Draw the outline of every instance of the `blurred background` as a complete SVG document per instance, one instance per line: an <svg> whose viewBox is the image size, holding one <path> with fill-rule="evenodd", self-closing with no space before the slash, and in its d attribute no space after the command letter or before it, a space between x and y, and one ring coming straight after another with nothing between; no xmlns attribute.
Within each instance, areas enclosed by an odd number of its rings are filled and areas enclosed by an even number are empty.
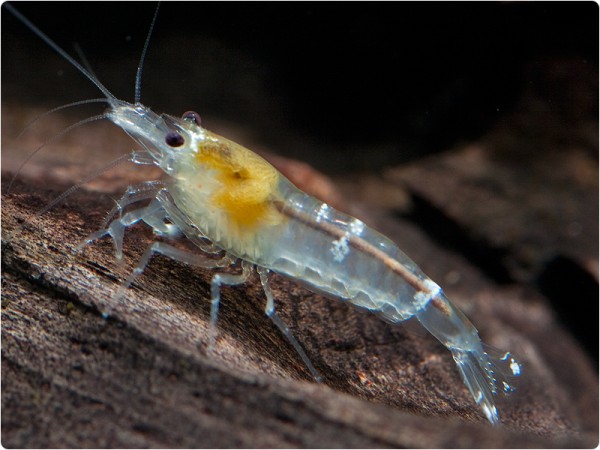
<svg viewBox="0 0 600 450"><path fill-rule="evenodd" d="M178 115L190 109L199 112L206 127L259 151L300 160L333 178L343 195L362 205L364 212L374 208L419 227L441 246L463 256L496 285L522 284L546 296L561 322L570 329L597 365L598 355L598 5L593 2L462 3L297 3L163 2L152 38L142 78L142 102L156 111ZM72 55L76 42L100 80L119 98L133 100L134 76L155 3L17 2L18 9ZM14 138L31 119L51 108L68 102L100 96L96 89L4 9L2 13L2 169L14 171L28 150L39 144ZM73 158L89 167L92 160L107 161L106 152L122 153L132 148L126 139L114 140L103 131L86 135L88 152ZM41 172L65 166L61 153L49 151L35 158ZM43 135L40 142L59 131L48 118L40 121L30 133ZM67 124L92 114L86 107L63 112Z"/></svg>
<svg viewBox="0 0 600 450"><path fill-rule="evenodd" d="M188 3L166 2L161 5L144 72L142 98L145 104L174 115L196 109L209 124L212 117L243 124L276 151L300 158L327 172L380 167L444 150L460 140L473 140L512 111L524 90L532 88L567 114L582 115L597 110L597 97L582 98L592 86L579 86L581 92L558 92L557 80L546 80L544 72L558 70L561 62L570 61L569 73L552 75L585 83L586 70L593 74L598 59L597 4L590 3L355 3ZM16 4L25 15L73 55L73 43L78 43L100 80L119 98L132 99L135 70L156 4L150 3L101 4L92 2L50 3L25 2ZM54 55L39 39L3 11L3 101L46 103L50 107L65 101L97 96L96 90L64 61L54 61ZM290 140L290 133L314 141L310 147Z"/></svg>

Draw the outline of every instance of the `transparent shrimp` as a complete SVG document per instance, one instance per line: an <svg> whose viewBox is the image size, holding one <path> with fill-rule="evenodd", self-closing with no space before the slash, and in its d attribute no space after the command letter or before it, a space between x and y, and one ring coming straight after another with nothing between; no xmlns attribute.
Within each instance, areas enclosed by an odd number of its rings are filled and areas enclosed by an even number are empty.
<svg viewBox="0 0 600 450"><path fill-rule="evenodd" d="M139 102L140 64L136 81L136 100L133 104L116 98L92 75L10 5L5 4L12 13L95 84L106 97L109 108L104 115L135 140L148 154L130 159L139 164L153 163L164 171L166 179L130 187L112 212L120 215L104 228L89 236L86 243L108 235L114 240L116 256L122 258L122 243L125 229L142 220L158 234L168 237L186 236L197 248L198 252L190 253L162 241L153 242L119 291L119 297L156 253L196 266L211 268L227 267L241 260L242 271L238 274L216 273L211 282L211 346L214 340L221 286L244 283L254 271L258 272L267 300L265 312L292 344L316 379L320 377L305 352L276 312L268 278L269 272L275 272L297 281L315 291L343 300L370 311L391 322L401 322L414 317L451 352L464 382L490 423L499 423L494 395L512 391L509 379L520 374L521 367L511 354L490 352L482 343L474 326L445 295L440 287L430 279L390 240L361 222L300 191L271 165L256 154L240 145L203 128L197 113L189 112L179 118L164 114L158 115ZM147 201L145 206L135 208L140 201Z"/></svg>

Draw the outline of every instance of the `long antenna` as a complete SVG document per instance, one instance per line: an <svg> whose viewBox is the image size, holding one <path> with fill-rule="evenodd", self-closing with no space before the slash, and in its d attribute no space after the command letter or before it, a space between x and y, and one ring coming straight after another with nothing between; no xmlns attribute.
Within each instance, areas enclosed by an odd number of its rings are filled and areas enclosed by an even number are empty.
<svg viewBox="0 0 600 450"><path fill-rule="evenodd" d="M32 31L61 56L75 67L99 89L107 98L116 100L116 98L106 87L75 60L59 46L39 29L24 16L10 3L7 2L2 5Z"/></svg>
<svg viewBox="0 0 600 450"><path fill-rule="evenodd" d="M59 111L65 109L86 104L99 103L106 103L109 101L105 98L96 98L92 99L87 99L66 104L56 107L37 116L32 121L28 122L18 135L15 137L18 139L34 124L39 120L49 115Z"/></svg>
<svg viewBox="0 0 600 450"><path fill-rule="evenodd" d="M83 125L89 123L107 118L107 114L98 115L84 119L76 123L69 126L50 138L28 155L24 161L20 164L15 174L12 178L7 189L6 193L8 194L12 189L13 185L21 171L28 162L43 148L50 143L63 136L75 128Z"/></svg>
<svg viewBox="0 0 600 450"><path fill-rule="evenodd" d="M135 89L135 96L134 100L136 105L140 104L141 96L141 83L142 71L150 40L155 24L157 18L160 5L160 1L156 7L152 21L145 41L142 53L140 59L136 74Z"/></svg>

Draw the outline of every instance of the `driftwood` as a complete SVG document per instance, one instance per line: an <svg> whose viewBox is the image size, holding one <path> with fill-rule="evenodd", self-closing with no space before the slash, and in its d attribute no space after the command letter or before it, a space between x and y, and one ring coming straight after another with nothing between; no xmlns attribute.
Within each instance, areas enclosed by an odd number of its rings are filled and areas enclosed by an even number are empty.
<svg viewBox="0 0 600 450"><path fill-rule="evenodd" d="M592 446L597 438L597 379L576 343L561 328L536 294L516 287L497 289L462 262L470 292L459 285L449 292L475 322L488 342L515 351L526 364L518 393L499 406L505 427L491 429L469 396L447 351L424 333L389 324L341 303L321 298L276 275L272 282L280 314L292 329L325 379L321 385L314 382L292 348L263 314L264 297L255 279L244 286L225 289L219 321L219 340L213 354L206 354L210 271L193 269L158 256L115 308L109 320L100 316L150 239L143 227L134 227L126 241L126 265L117 265L111 244L106 240L74 253L78 241L98 227L111 203L94 192L80 191L42 217L34 214L66 186L30 181L17 182L2 204L2 261L3 265L2 324L2 443L10 447L143 447L487 447ZM414 242L426 254L437 250L409 225L383 220L383 229L398 240ZM439 265L453 258L438 253Z"/></svg>
<svg viewBox="0 0 600 450"><path fill-rule="evenodd" d="M526 98L512 117L500 116L499 125L476 143L409 164L396 165L379 176L349 173L335 181L349 202L311 167L274 160L301 187L356 215L389 236L437 282L477 326L485 343L513 351L525 365L515 393L498 406L504 426L491 428L469 395L447 350L417 327L392 325L341 302L322 298L279 276L271 277L278 310L325 379L316 384L293 349L263 313L265 299L257 280L223 290L218 341L213 353L207 353L210 272L197 269L157 256L119 302L112 298L152 238L142 225L127 232L124 265L116 263L112 244L106 239L73 252L83 237L98 229L124 186L158 176L123 165L88 185L40 217L34 214L81 177L131 147L131 141L107 122L83 127L61 138L59 148L47 148L28 164L8 195L5 187L24 158L23 149L34 149L76 120L56 114L43 119L17 142L10 140L33 118L51 108L38 102L35 89L15 90L28 75L52 95L46 75L64 70L63 64L49 69L45 46L37 55L21 36L5 47L7 77L3 71L2 161L2 444L7 447L591 447L598 445L598 369L582 345L597 340L598 202L597 136L597 70L558 64L542 73L575 75L570 83L554 80L535 84L555 87L538 98ZM576 341L566 329L568 323L534 279L541 273L567 291L563 307L580 321L571 323L572 330L592 330ZM196 70L180 68L192 85L213 87L231 76L215 71L215 84L197 81L210 72L208 57ZM572 261L581 277L563 280L564 271L549 271L548 260L558 255ZM317 139L300 139L298 130L282 130L281 122L274 121L282 139L307 152ZM52 106L88 96L75 94L70 77L61 81L70 96L51 102ZM590 277L594 298L581 295L584 275ZM115 61L113 84L123 78L122 60ZM179 88L162 90L168 99L190 93ZM171 48L189 49L188 41L156 52L176 56ZM233 88L212 94L221 102ZM396 140L388 144L390 155L398 153ZM360 148L367 160L370 147ZM163 88L163 73L155 72ZM111 306L109 319L101 316ZM262 102L263 91L253 95Z"/></svg>

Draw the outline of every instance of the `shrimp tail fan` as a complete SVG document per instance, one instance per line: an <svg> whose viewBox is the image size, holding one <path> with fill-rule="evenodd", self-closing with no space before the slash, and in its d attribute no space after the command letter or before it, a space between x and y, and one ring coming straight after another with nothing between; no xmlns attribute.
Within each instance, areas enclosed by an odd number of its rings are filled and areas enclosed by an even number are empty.
<svg viewBox="0 0 600 450"><path fill-rule="evenodd" d="M464 382L474 399L481 408L489 421L493 424L498 424L499 420L494 398L499 393L506 395L515 390L514 379L521 373L521 366L509 352L504 352L489 346L479 346L479 349L474 350L452 349L452 354Z"/></svg>

